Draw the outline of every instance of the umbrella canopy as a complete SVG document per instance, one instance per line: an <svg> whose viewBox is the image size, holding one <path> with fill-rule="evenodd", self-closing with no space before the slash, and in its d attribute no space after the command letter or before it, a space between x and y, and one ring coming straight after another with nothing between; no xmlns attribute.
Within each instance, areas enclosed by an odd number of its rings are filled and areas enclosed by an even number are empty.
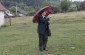
<svg viewBox="0 0 85 55"><path fill-rule="evenodd" d="M46 12L46 17L53 11L52 8L52 6L46 6L42 8L38 11L36 13L33 18L33 23L37 23L38 22L38 18L45 10Z"/></svg>

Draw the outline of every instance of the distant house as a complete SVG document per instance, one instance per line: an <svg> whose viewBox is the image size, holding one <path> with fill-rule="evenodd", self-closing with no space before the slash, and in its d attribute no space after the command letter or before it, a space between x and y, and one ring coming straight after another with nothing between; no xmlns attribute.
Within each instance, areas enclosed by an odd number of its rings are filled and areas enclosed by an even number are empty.
<svg viewBox="0 0 85 55"><path fill-rule="evenodd" d="M75 4L72 4L69 6L74 8L78 6Z"/></svg>
<svg viewBox="0 0 85 55"><path fill-rule="evenodd" d="M23 16L27 16L28 14L28 12L24 10L20 9L22 8L16 7L16 10L15 11L11 11L7 9L6 8L5 15L6 17L10 17L9 16L13 17L18 16L22 17Z"/></svg>
<svg viewBox="0 0 85 55"><path fill-rule="evenodd" d="M18 6L17 10L17 14L18 12L19 16L24 16L28 15L28 12L25 12L27 11L20 9Z"/></svg>
<svg viewBox="0 0 85 55"><path fill-rule="evenodd" d="M75 4L71 4L69 8L69 11L77 11L77 5Z"/></svg>
<svg viewBox="0 0 85 55"><path fill-rule="evenodd" d="M4 6L0 3L0 26L4 25L4 14L5 16L4 11L6 10Z"/></svg>

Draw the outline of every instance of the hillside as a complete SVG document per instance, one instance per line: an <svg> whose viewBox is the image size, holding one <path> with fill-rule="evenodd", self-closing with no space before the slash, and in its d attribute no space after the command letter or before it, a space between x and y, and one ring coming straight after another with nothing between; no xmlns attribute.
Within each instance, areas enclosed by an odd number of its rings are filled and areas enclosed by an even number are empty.
<svg viewBox="0 0 85 55"><path fill-rule="evenodd" d="M0 30L0 55L85 55L85 13L84 15L85 11L81 11L79 12L63 13L57 14L53 14L51 15L52 19L51 17L50 27L52 32L52 36L50 38L49 36L48 47L47 45L48 51L46 52L47 51L41 52L38 50L38 41L37 28L37 24L32 23L32 18L33 16L24 17L18 18L20 17L14 18L12 20L12 26L9 26L9 22L8 24L9 19L6 19L6 23L7 27L1 27Z"/></svg>
<svg viewBox="0 0 85 55"><path fill-rule="evenodd" d="M46 0L0 0L1 4L2 3L7 7L8 7L16 5L16 3L20 4L18 3L23 3L29 6L38 6L39 5L44 1Z"/></svg>

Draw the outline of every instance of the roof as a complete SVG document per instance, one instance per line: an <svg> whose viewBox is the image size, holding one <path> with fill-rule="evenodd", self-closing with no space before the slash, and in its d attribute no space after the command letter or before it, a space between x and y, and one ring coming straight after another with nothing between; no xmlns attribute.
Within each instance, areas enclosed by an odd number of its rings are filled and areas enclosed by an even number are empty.
<svg viewBox="0 0 85 55"><path fill-rule="evenodd" d="M0 11L5 11L6 9L0 2Z"/></svg>
<svg viewBox="0 0 85 55"><path fill-rule="evenodd" d="M17 10L19 12L25 15L27 15L29 13L23 10L18 7Z"/></svg>

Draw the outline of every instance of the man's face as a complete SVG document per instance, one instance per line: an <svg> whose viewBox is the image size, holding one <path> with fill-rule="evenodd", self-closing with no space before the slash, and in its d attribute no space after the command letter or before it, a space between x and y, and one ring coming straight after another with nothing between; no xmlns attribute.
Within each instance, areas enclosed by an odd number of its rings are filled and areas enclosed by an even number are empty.
<svg viewBox="0 0 85 55"><path fill-rule="evenodd" d="M46 12L44 12L41 14L45 16L46 14Z"/></svg>

